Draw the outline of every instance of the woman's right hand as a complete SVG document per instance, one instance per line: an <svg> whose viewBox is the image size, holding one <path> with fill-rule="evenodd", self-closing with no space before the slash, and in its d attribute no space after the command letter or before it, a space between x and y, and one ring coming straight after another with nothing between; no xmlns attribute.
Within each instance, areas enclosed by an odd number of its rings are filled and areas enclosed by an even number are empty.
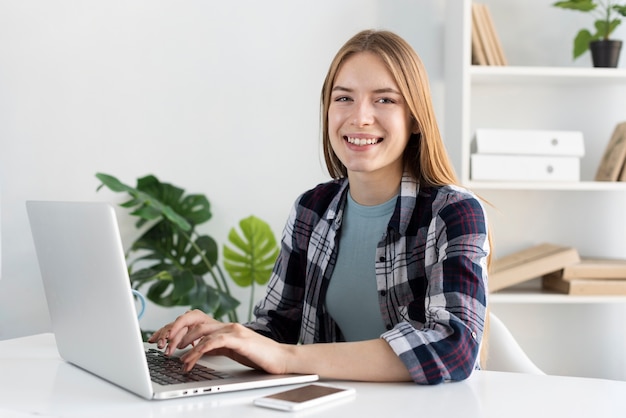
<svg viewBox="0 0 626 418"><path fill-rule="evenodd" d="M158 348L163 349L166 355L172 355L176 349L182 349L190 346L194 346L180 358L185 364L185 370L190 370L193 366L204 354L217 355L224 355L244 365L274 374L283 374L288 372L287 365L289 346L278 343L249 329L238 323L224 323L216 320L198 309L187 312L155 332L149 339L149 343L156 343Z"/></svg>
<svg viewBox="0 0 626 418"><path fill-rule="evenodd" d="M191 310L178 317L175 321L168 324L153 333L148 340L149 343L156 343L159 349L163 349L166 355L172 355L176 349L181 349L190 344L194 345L194 342L182 344L182 340L187 336L189 329L199 325L215 321L212 317L199 310Z"/></svg>

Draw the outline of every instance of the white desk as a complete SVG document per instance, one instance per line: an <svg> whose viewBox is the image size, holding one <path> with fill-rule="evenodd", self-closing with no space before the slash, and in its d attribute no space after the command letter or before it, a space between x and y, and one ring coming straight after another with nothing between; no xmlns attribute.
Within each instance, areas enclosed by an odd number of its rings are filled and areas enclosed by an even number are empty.
<svg viewBox="0 0 626 418"><path fill-rule="evenodd" d="M551 417L626 417L626 382L583 378L529 375L483 371L475 372L467 381L433 386L422 386L411 384L385 384L341 382L356 388L357 396L341 403L298 413L279 412L252 406L252 398L282 389L272 388L163 401L147 401L62 361L57 352L53 335L44 334L0 342L0 417L16 418L29 416L46 417L178 417L275 417L310 416L333 417L411 417L522 417L526 418Z"/></svg>

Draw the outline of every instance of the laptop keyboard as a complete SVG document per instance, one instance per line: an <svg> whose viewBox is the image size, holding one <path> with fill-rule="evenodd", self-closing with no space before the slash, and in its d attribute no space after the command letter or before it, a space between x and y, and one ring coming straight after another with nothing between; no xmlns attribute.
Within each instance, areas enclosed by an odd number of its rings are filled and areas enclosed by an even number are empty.
<svg viewBox="0 0 626 418"><path fill-rule="evenodd" d="M192 370L188 372L183 371L183 363L179 358L166 356L162 351L155 349L147 349L146 356L148 362L151 380L159 384L165 385L204 381L210 380L223 379L231 376L226 373L217 371L208 367L196 364Z"/></svg>

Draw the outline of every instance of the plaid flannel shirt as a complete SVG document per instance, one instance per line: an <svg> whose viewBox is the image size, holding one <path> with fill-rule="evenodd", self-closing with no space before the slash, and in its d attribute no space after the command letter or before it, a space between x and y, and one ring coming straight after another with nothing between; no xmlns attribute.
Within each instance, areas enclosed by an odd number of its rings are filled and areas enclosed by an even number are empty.
<svg viewBox="0 0 626 418"><path fill-rule="evenodd" d="M471 192L455 186L420 187L411 176L405 175L402 180L399 198L387 229L377 247L375 263L379 305L388 330L382 336L403 362L416 383L429 384L466 379L478 366L478 354L486 316L487 257L490 250L487 235L487 221L483 206ZM245 325L262 334L284 343L302 344L343 341L341 331L326 310L325 297L337 256L342 217L348 189L348 179L341 179L318 185L298 198L291 212L283 233L280 252L264 297L255 308L256 320Z"/></svg>

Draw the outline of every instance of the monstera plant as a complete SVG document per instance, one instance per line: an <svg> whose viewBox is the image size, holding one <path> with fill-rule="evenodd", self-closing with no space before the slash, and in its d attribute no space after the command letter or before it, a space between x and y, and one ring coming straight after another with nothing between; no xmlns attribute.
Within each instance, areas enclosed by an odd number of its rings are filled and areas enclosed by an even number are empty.
<svg viewBox="0 0 626 418"><path fill-rule="evenodd" d="M239 302L231 293L228 281L219 265L218 246L215 240L208 235L199 233L197 227L211 219L210 203L206 196L201 194L185 194L185 190L171 184L159 181L153 174L138 178L136 187L130 187L109 174L99 173L95 175L102 183L98 188L106 187L113 191L129 194L130 200L120 204L138 219L135 226L143 232L132 244L127 253L130 279L134 289L140 290L147 287L146 297L157 305L168 307L185 306L191 309L200 309L216 318L226 318L232 322L239 322L236 310ZM273 233L268 224L256 217L250 216L239 223L241 234L233 227L229 235L230 246L224 245L224 267L238 286L251 286L250 317L254 294L254 283L262 285L268 281L278 253L278 247Z"/></svg>

